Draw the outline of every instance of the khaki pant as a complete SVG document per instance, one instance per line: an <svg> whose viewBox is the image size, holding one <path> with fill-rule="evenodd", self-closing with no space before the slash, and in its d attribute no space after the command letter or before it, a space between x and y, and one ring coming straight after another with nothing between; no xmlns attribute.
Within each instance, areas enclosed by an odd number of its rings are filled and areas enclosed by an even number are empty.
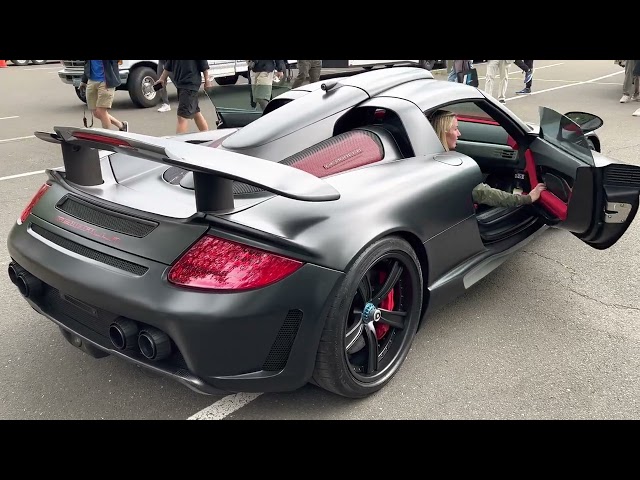
<svg viewBox="0 0 640 480"><path fill-rule="evenodd" d="M254 99L256 100L260 99L269 101L271 98L274 72L257 72L251 71L251 75L252 91Z"/></svg>
<svg viewBox="0 0 640 480"><path fill-rule="evenodd" d="M107 88L105 82L101 82L90 80L87 82L86 95L87 103L89 110L95 110L97 107L110 109L112 105L115 93L115 87L111 88Z"/></svg>
<svg viewBox="0 0 640 480"><path fill-rule="evenodd" d="M494 84L496 76L500 75L500 81L498 91L498 100L506 100L506 95L508 80L508 70L509 64L515 62L512 60L489 60L487 64L485 87L484 91L493 97Z"/></svg>
<svg viewBox="0 0 640 480"><path fill-rule="evenodd" d="M640 85L634 81L634 77L633 72L636 61L634 60L626 60L625 71L625 75L623 85L623 94L630 96L637 95L640 89Z"/></svg>
<svg viewBox="0 0 640 480"><path fill-rule="evenodd" d="M298 74L291 88L296 88L300 86L307 80L311 83L319 81L321 72L322 64L322 60L298 60L297 63L298 70Z"/></svg>

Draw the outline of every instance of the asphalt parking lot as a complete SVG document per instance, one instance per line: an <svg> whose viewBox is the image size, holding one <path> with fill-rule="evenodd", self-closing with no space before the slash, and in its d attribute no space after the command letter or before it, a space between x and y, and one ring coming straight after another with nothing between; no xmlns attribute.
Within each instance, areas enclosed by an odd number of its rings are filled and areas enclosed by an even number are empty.
<svg viewBox="0 0 640 480"><path fill-rule="evenodd" d="M640 415L640 220L636 219L623 238L612 248L597 252L564 231L551 230L530 244L456 302L433 315L420 331L400 372L386 388L368 399L353 401L337 397L310 385L292 393L201 396L170 380L156 376L114 358L94 360L65 342L55 325L31 311L5 273L10 260L6 247L0 248L0 291L4 300L0 307L0 385L0 419L509 419L637 419ZM57 79L58 64L0 69L0 178L0 196L5 213L0 220L0 244L5 246L8 233L17 216L44 180L44 169L62 166L58 149L33 137L34 130L50 130L53 125L82 125L83 107L70 86ZM523 74L511 65L506 106L526 121L536 122L541 104L561 112L588 111L605 119L600 134L604 154L626 163L640 165L640 117L630 116L640 103L620 104L623 71L611 61L536 60L532 95L516 96L523 85ZM126 92L117 92L112 114L131 123L131 131L164 136L175 133L176 92L169 86L172 111L165 113L133 107ZM204 103L203 112L213 126L214 108ZM484 84L485 65L478 65L481 88ZM434 71L435 78L446 79L446 71Z"/></svg>

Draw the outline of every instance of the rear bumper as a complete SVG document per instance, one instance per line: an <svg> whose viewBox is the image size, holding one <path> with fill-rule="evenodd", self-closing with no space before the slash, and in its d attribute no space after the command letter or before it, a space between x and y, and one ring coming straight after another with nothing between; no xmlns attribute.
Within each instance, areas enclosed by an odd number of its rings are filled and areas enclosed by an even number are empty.
<svg viewBox="0 0 640 480"><path fill-rule="evenodd" d="M314 368L316 351L332 293L343 273L308 264L280 282L258 290L236 293L216 293L195 291L174 287L165 279L169 266L138 257L134 257L77 236L32 215L25 224L13 226L8 238L8 249L13 261L43 283L40 293L25 299L35 310L93 347L170 377L201 393L258 392L293 390L302 386L309 380ZM149 360L137 349L117 350L109 338L109 327L114 320L131 319L142 328L149 326L159 329L170 337L173 349L170 357L160 360ZM148 270L144 273L131 273L87 257L87 248L141 265ZM41 236L32 228L32 224L45 229L66 240L57 244Z"/></svg>
<svg viewBox="0 0 640 480"><path fill-rule="evenodd" d="M77 87L80 85L82 76L84 72L82 68L70 68L68 67L57 72L61 82ZM126 86L129 74L129 70L121 70L119 71L121 82L122 82L121 86Z"/></svg>

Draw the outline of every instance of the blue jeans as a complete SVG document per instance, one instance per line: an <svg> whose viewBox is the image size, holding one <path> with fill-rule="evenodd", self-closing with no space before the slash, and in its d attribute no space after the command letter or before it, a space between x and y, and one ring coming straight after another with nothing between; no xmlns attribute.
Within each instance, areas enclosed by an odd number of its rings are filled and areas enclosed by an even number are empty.
<svg viewBox="0 0 640 480"><path fill-rule="evenodd" d="M451 82L457 82L457 75L455 71L454 67L453 65L449 73L448 78L447 80Z"/></svg>

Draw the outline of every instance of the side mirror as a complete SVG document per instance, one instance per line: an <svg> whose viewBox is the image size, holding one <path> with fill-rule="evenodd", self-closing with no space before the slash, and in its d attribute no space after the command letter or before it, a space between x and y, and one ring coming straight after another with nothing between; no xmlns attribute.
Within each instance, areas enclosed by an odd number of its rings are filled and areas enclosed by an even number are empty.
<svg viewBox="0 0 640 480"><path fill-rule="evenodd" d="M569 112L564 115L580 126L584 134L595 130L599 128L603 125L603 121L600 117L593 114L588 113L584 112Z"/></svg>

